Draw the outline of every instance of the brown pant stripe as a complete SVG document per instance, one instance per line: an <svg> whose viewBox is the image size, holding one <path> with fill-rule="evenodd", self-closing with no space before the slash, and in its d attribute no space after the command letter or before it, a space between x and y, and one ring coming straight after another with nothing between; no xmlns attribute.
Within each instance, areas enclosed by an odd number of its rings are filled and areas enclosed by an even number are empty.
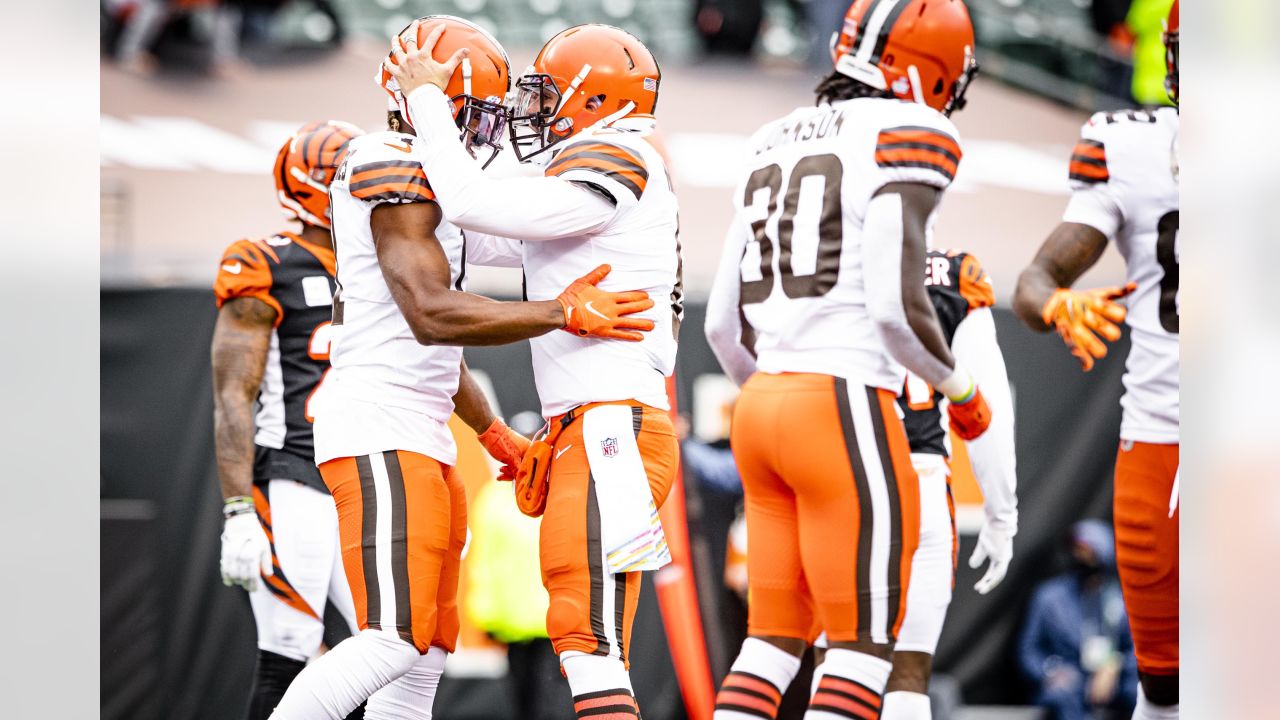
<svg viewBox="0 0 1280 720"><path fill-rule="evenodd" d="M898 482L898 470L895 466L888 439L883 407L877 389L867 386L866 391L878 451L884 475L889 506L890 542L889 550L887 587L889 592L887 606L890 616L886 623L891 642L897 640L893 629L898 625L901 604L901 573L902 549L905 543L902 533L900 486Z"/></svg>
<svg viewBox="0 0 1280 720"><path fill-rule="evenodd" d="M874 524L873 509L867 474L861 458L861 453L852 416L847 381L843 378L835 377L835 390L839 415L849 461L855 480L859 506L859 530L856 557L857 604L857 640L868 640L871 626L871 610L870 579Z"/></svg>
<svg viewBox="0 0 1280 720"><path fill-rule="evenodd" d="M407 546L407 502L403 475L397 451L383 452L383 457L389 481L391 520L391 558L392 576L396 608L396 627L399 635L408 642L414 643L408 567Z"/></svg>
<svg viewBox="0 0 1280 720"><path fill-rule="evenodd" d="M590 623L597 645L592 655L609 655L610 645L605 634L603 612L604 576L600 514L595 487L594 476L588 476L588 493L586 513L587 525L587 548L590 579Z"/></svg>
<svg viewBox="0 0 1280 720"><path fill-rule="evenodd" d="M376 519L377 513L376 494L370 456L359 456L355 458L360 485L362 505L361 529L361 548L366 600L367 626L376 629L381 629L381 603L376 555Z"/></svg>

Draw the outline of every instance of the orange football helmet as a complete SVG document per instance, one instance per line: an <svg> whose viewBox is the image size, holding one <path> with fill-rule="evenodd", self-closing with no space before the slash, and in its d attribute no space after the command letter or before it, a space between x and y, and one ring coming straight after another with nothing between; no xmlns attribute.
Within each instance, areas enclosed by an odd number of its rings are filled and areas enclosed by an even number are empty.
<svg viewBox="0 0 1280 720"><path fill-rule="evenodd" d="M329 186L339 166L345 158L350 140L364 134L359 127L340 121L316 121L303 126L281 147L274 164L274 174L278 200L286 216L304 223L325 228L330 228Z"/></svg>
<svg viewBox="0 0 1280 720"><path fill-rule="evenodd" d="M639 39L619 28L600 24L585 24L565 29L547 42L533 63L518 80L510 104L510 132L513 148L521 161L526 162L549 148L600 121L608 122L633 115L651 116L655 110L662 73L653 55Z"/></svg>
<svg viewBox="0 0 1280 720"><path fill-rule="evenodd" d="M1179 0L1174 0L1166 24L1166 30L1164 34L1164 41L1166 48L1167 75L1165 81L1166 88L1175 106L1179 104L1179 32L1180 28L1179 15Z"/></svg>
<svg viewBox="0 0 1280 720"><path fill-rule="evenodd" d="M471 54L462 60L445 90L452 102L455 120L462 133L462 140L472 154L476 155L479 148L488 148L491 154L485 161L486 166L500 150L506 129L507 113L503 101L510 88L509 61L505 50L491 34L479 26L464 19L447 15L430 15L419 19L417 44L420 48L435 26L443 23L446 28L433 50L433 58L441 62L448 60L459 48L467 47ZM390 96L406 122L414 126L407 102L393 76L380 64L375 80ZM406 42L411 24L397 34L402 50L407 49ZM395 63L394 55L389 55L391 62Z"/></svg>
<svg viewBox="0 0 1280 720"><path fill-rule="evenodd" d="M978 68L974 55L974 31L968 11L962 0L854 0L846 14L842 31L833 40L832 54L836 71L859 82L898 98L927 105L947 115L965 106L964 95Z"/></svg>

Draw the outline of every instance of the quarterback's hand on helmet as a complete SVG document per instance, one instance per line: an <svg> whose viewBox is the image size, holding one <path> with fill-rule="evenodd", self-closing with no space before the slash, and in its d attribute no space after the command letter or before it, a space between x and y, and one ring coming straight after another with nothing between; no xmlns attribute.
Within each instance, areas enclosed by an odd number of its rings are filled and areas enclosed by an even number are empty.
<svg viewBox="0 0 1280 720"><path fill-rule="evenodd" d="M557 298L563 307L565 322L563 329L580 336L592 336L622 340L639 341L643 339L642 331L651 331L656 324L651 320L630 316L650 309L655 305L644 291L608 292L595 287L612 270L609 265L603 264L570 285Z"/></svg>
<svg viewBox="0 0 1280 720"><path fill-rule="evenodd" d="M498 480L513 480L522 461L530 445L530 441L510 428L500 419L496 419L485 431L477 436L480 442L489 454L503 465Z"/></svg>
<svg viewBox="0 0 1280 720"><path fill-rule="evenodd" d="M438 23L424 39L421 48L417 44L420 22L416 19L406 31L392 39L390 56L384 61L385 70L396 80L401 94L406 98L415 90L426 85L434 85L444 91L461 61L470 54L468 48L460 48L448 59L443 62L436 61L432 54L439 39L445 30L445 23Z"/></svg>
<svg viewBox="0 0 1280 720"><path fill-rule="evenodd" d="M221 551L220 568L224 585L239 585L250 591L257 589L260 574L268 576L274 575L270 543L257 517L252 499L242 496L227 499L224 504L224 527L221 537Z"/></svg>
<svg viewBox="0 0 1280 720"><path fill-rule="evenodd" d="M979 594L985 595L997 586L1004 578L1013 555L1013 539L1017 529L1002 521L988 519L981 529L974 552L969 559L969 567L976 570L985 562L990 562L987 571L974 587Z"/></svg>
<svg viewBox="0 0 1280 720"><path fill-rule="evenodd" d="M1093 368L1095 360L1105 357L1107 353L1106 345L1097 335L1112 343L1122 337L1118 323L1125 321L1127 310L1115 301L1136 291L1136 284L1131 282L1123 286L1091 290L1074 290L1067 288L1060 288L1051 295L1042 310L1042 320L1057 330L1064 342L1081 363L1085 372Z"/></svg>
<svg viewBox="0 0 1280 720"><path fill-rule="evenodd" d="M979 387L974 385L971 393L967 398L951 399L948 405L948 414L951 426L958 436L967 441L975 439L983 434L989 426L991 421L991 411Z"/></svg>

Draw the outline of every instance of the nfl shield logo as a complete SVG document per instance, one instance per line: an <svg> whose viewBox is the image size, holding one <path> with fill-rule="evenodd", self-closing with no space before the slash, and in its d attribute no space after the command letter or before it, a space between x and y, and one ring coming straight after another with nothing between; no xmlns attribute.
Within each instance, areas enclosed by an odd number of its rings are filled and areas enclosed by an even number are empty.
<svg viewBox="0 0 1280 720"><path fill-rule="evenodd" d="M618 442L616 436L602 440L601 446L604 457L609 458L616 456L618 452Z"/></svg>

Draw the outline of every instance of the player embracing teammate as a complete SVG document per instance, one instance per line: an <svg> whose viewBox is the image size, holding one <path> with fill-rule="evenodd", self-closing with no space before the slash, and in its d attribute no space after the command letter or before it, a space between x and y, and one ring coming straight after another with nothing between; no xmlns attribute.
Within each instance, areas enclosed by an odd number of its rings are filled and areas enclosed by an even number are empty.
<svg viewBox="0 0 1280 720"><path fill-rule="evenodd" d="M483 246L488 261L523 266L528 299L552 298L562 280L607 262L613 271L601 286L638 289L658 307L638 313L653 329L632 343L555 333L531 339L535 381L548 427L527 455L516 480L517 500L525 513L541 517L540 558L543 581L551 599L546 626L571 689L578 717L639 717L628 673L630 637L644 571L658 570L671 560L658 514L676 476L678 452L665 386L674 369L682 294L676 198L663 159L652 142L662 72L649 50L636 37L607 25L584 25L567 29L549 40L517 83L511 99L511 137L518 157L543 167L542 177L489 178L457 143L427 143L416 150L426 172L438 181L435 189L445 216ZM449 130L446 83L456 65L476 58L442 54L429 36L427 43L395 52L387 67L405 96L412 120L434 137Z"/></svg>
<svg viewBox="0 0 1280 720"><path fill-rule="evenodd" d="M274 718L341 718L366 699L369 718L428 718L446 657L456 643L458 562L466 533L465 496L452 468L457 455L446 422L454 411L477 432L486 449L503 464L502 479L516 479L519 507L529 515L542 515L541 568L551 599L547 626L571 687L578 716L640 716L627 673L627 651L643 571L659 569L671 559L657 514L674 480L678 451L666 397L666 381L674 366L682 294L675 197L662 159L650 141L661 74L649 51L631 35L609 26L572 27L551 40L517 86L514 117L502 103L510 87L506 54L489 33L457 17L433 16L415 22L398 35L377 79L393 100L387 131L353 141L331 189L338 289L333 298L332 370L315 399L315 459L337 506L343 562L360 632L303 670L277 707ZM462 363L462 346L507 343L532 338L535 377L549 427L532 447L495 418ZM468 255L490 263L524 265L526 302L501 303L464 292ZM509 118L523 161L537 157L546 168L543 177L495 180L482 172L499 147Z"/></svg>

